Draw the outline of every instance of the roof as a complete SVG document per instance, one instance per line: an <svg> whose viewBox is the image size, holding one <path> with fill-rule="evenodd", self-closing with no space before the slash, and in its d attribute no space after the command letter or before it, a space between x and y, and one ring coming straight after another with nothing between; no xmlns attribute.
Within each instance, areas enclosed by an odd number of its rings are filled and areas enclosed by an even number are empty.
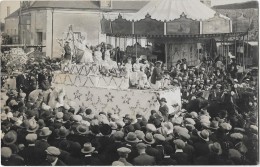
<svg viewBox="0 0 260 167"><path fill-rule="evenodd" d="M258 1L248 1L250 2L237 3L222 5L214 6L211 8L216 9L243 9L254 8L258 9Z"/></svg>
<svg viewBox="0 0 260 167"><path fill-rule="evenodd" d="M53 8L70 9L99 9L99 1L36 1L29 7L32 8Z"/></svg>
<svg viewBox="0 0 260 167"><path fill-rule="evenodd" d="M133 20L135 21L139 20L144 19L147 14L149 14L150 15L152 19L154 19L162 21L168 21L180 18L180 17L183 13L188 17L186 18L190 18L194 20L206 20L210 18L213 18L216 13L216 12L204 4L197 0L152 0L140 10L136 13L125 19L129 20ZM229 18L223 15L220 15L222 18L229 19Z"/></svg>
<svg viewBox="0 0 260 167"><path fill-rule="evenodd" d="M19 16L19 12L20 8L18 9L5 18L5 19L16 18Z"/></svg>
<svg viewBox="0 0 260 167"><path fill-rule="evenodd" d="M70 9L83 9L100 10L100 2L98 1L35 1L30 8L51 8ZM128 0L124 1L112 1L112 9L110 10L132 10L137 11L141 9L146 3L147 5L147 0L142 1L134 0Z"/></svg>

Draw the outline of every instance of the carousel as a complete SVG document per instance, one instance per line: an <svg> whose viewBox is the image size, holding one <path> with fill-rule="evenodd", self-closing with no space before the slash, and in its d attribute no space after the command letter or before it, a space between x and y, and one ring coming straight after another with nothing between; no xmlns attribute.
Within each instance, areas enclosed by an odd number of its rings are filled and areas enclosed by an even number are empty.
<svg viewBox="0 0 260 167"><path fill-rule="evenodd" d="M214 59L220 55L224 57L228 57L228 51L227 47L222 47L218 52L217 45L223 46L227 43L233 43L244 40L247 34L249 25L246 20L240 20L241 28L233 30L233 24L231 19L216 12L202 3L196 0L156 0L150 2L136 13L130 16L125 14L119 14L117 18L106 13L104 13L101 23L102 32L107 35L107 42L118 41L123 38L124 41L131 40L132 42L132 46L138 46L137 44L140 39L145 39L147 43L152 43L153 52L158 52L156 59L162 61L167 64L168 68L176 64L177 61L184 58L190 66L195 66L199 64L204 57L210 57ZM137 49L134 54L138 59L139 55Z"/></svg>

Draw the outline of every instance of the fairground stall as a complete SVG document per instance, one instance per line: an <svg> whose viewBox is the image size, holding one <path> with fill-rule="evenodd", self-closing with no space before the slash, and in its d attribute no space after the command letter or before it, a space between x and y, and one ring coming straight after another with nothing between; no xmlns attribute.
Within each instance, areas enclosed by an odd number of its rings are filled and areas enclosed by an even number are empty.
<svg viewBox="0 0 260 167"><path fill-rule="evenodd" d="M120 15L116 18L104 13L104 17L101 21L102 32L107 35L107 42L116 41L112 44L118 45L118 41L125 41L132 40L132 46L139 46L136 44L141 39L145 39L147 44L152 43L153 52L156 56L156 59L162 61L167 64L168 68L176 64L177 61L185 58L189 66L197 66L204 57L211 57L215 58L220 55L227 57L228 55L228 50L223 47L218 52L217 47L217 43L222 46L226 42L232 41L233 43L237 40L246 35L246 30L238 30L232 33L232 20L229 18L216 12L202 3L196 0L159 0L157 1L151 1L139 11L131 16L124 15ZM134 56L139 57L138 48L133 53ZM148 59L151 55L147 55Z"/></svg>

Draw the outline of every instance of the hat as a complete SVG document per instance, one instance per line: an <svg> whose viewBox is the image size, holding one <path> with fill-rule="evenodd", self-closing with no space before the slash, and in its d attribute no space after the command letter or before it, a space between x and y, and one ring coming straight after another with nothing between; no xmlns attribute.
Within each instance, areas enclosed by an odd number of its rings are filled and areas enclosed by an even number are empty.
<svg viewBox="0 0 260 167"><path fill-rule="evenodd" d="M46 125L43 119L40 119L37 121L39 125L39 129L41 129L46 126Z"/></svg>
<svg viewBox="0 0 260 167"><path fill-rule="evenodd" d="M59 131L59 136L61 137L65 137L70 134L69 133L69 132L65 127L61 127Z"/></svg>
<svg viewBox="0 0 260 167"><path fill-rule="evenodd" d="M10 158L12 154L12 150L8 147L2 147L1 150L1 157L6 158Z"/></svg>
<svg viewBox="0 0 260 167"><path fill-rule="evenodd" d="M74 115L71 117L72 121L79 122L82 120L82 116L80 115Z"/></svg>
<svg viewBox="0 0 260 167"><path fill-rule="evenodd" d="M177 139L173 141L174 143L177 147L177 148L182 149L186 146L185 145L184 141L180 139Z"/></svg>
<svg viewBox="0 0 260 167"><path fill-rule="evenodd" d="M154 139L158 141L165 141L166 140L164 136L160 134L154 134Z"/></svg>
<svg viewBox="0 0 260 167"><path fill-rule="evenodd" d="M10 131L4 135L3 139L3 143L7 145L9 145L15 143L17 140L17 133L13 130Z"/></svg>
<svg viewBox="0 0 260 167"><path fill-rule="evenodd" d="M185 118L185 122L186 124L190 124L195 125L196 124L194 120L191 118Z"/></svg>
<svg viewBox="0 0 260 167"><path fill-rule="evenodd" d="M233 128L232 127L229 123L221 123L220 126L222 129L229 131Z"/></svg>
<svg viewBox="0 0 260 167"><path fill-rule="evenodd" d="M241 154L238 150L234 149L229 149L228 152L229 157L232 158L239 158L240 159L241 158Z"/></svg>
<svg viewBox="0 0 260 167"><path fill-rule="evenodd" d="M152 124L147 124L146 126L146 130L151 132L155 132L156 131L156 127Z"/></svg>
<svg viewBox="0 0 260 167"><path fill-rule="evenodd" d="M115 140L119 141L123 139L124 135L125 134L121 131L116 131L113 135Z"/></svg>
<svg viewBox="0 0 260 167"><path fill-rule="evenodd" d="M240 133L233 133L229 136L233 139L242 140L243 139L243 135Z"/></svg>
<svg viewBox="0 0 260 167"><path fill-rule="evenodd" d="M64 115L63 112L57 112L56 117L58 119L62 119Z"/></svg>
<svg viewBox="0 0 260 167"><path fill-rule="evenodd" d="M125 138L126 141L131 143L135 143L139 142L139 139L138 139L136 134L133 132L129 132Z"/></svg>
<svg viewBox="0 0 260 167"><path fill-rule="evenodd" d="M136 146L137 149L144 149L148 146L146 144L142 143L138 143Z"/></svg>
<svg viewBox="0 0 260 167"><path fill-rule="evenodd" d="M122 148L118 148L117 150L119 153L128 154L132 151L128 148L126 147L120 147Z"/></svg>
<svg viewBox="0 0 260 167"><path fill-rule="evenodd" d="M190 139L190 135L187 133L183 131L182 131L178 133L181 138L188 140Z"/></svg>
<svg viewBox="0 0 260 167"><path fill-rule="evenodd" d="M250 127L249 127L251 131L252 132L256 134L258 134L258 127L255 125L250 125Z"/></svg>
<svg viewBox="0 0 260 167"><path fill-rule="evenodd" d="M182 124L183 118L182 117L179 117L172 119L172 123L175 125L181 125Z"/></svg>
<svg viewBox="0 0 260 167"><path fill-rule="evenodd" d="M222 154L222 150L221 146L218 142L214 142L216 143L209 144L209 147L210 151L219 155Z"/></svg>
<svg viewBox="0 0 260 167"><path fill-rule="evenodd" d="M28 124L27 131L30 132L36 132L38 130L39 126L34 119L30 119L28 122Z"/></svg>
<svg viewBox="0 0 260 167"><path fill-rule="evenodd" d="M53 146L50 146L45 150L48 155L59 156L61 153L59 149Z"/></svg>
<svg viewBox="0 0 260 167"><path fill-rule="evenodd" d="M191 118L197 118L198 116L198 114L194 111L193 111L189 114L193 117Z"/></svg>
<svg viewBox="0 0 260 167"><path fill-rule="evenodd" d="M178 134L179 134L183 132L188 133L189 132L186 128L178 126L174 126L174 131Z"/></svg>
<svg viewBox="0 0 260 167"><path fill-rule="evenodd" d="M156 61L155 64L162 64L162 61Z"/></svg>
<svg viewBox="0 0 260 167"><path fill-rule="evenodd" d="M245 132L245 129L236 127L234 128L234 132L243 133Z"/></svg>
<svg viewBox="0 0 260 167"><path fill-rule="evenodd" d="M89 115L92 113L92 110L88 108L88 110L87 108L85 112L88 116Z"/></svg>
<svg viewBox="0 0 260 167"><path fill-rule="evenodd" d="M236 79L232 80L237 83L238 83L238 80Z"/></svg>
<svg viewBox="0 0 260 167"><path fill-rule="evenodd" d="M1 119L2 121L7 120L7 115L5 113L1 113Z"/></svg>
<svg viewBox="0 0 260 167"><path fill-rule="evenodd" d="M173 133L173 124L170 122L163 122L161 124L163 128L164 126L165 130L166 128L167 134Z"/></svg>
<svg viewBox="0 0 260 167"><path fill-rule="evenodd" d="M91 143L85 143L82 149L81 148L81 152L87 154L93 152L95 149L95 147L92 147Z"/></svg>
<svg viewBox="0 0 260 167"><path fill-rule="evenodd" d="M158 101L167 103L166 99L164 98L162 98Z"/></svg>
<svg viewBox="0 0 260 167"><path fill-rule="evenodd" d="M119 161L114 161L112 164L112 166L125 166L125 164L123 162Z"/></svg>
<svg viewBox="0 0 260 167"><path fill-rule="evenodd" d="M77 131L77 133L81 134L84 135L82 134L87 134L89 131L89 127L85 125L78 125L76 129Z"/></svg>
<svg viewBox="0 0 260 167"><path fill-rule="evenodd" d="M16 100L11 100L8 104L8 106L13 106L18 105L18 104Z"/></svg>
<svg viewBox="0 0 260 167"><path fill-rule="evenodd" d="M148 133L144 136L143 141L148 144L153 144L155 141L152 134L150 133Z"/></svg>
<svg viewBox="0 0 260 167"><path fill-rule="evenodd" d="M27 134L25 138L28 142L32 143L36 141L37 140L37 136L38 135L34 134L30 133L32 134Z"/></svg>
<svg viewBox="0 0 260 167"><path fill-rule="evenodd" d="M110 125L112 130L117 130L117 128L118 128L116 123L114 122L110 122L109 125Z"/></svg>
<svg viewBox="0 0 260 167"><path fill-rule="evenodd" d="M208 131L204 129L205 130L199 131L197 132L198 136L202 139L206 141L209 141L209 132Z"/></svg>
<svg viewBox="0 0 260 167"><path fill-rule="evenodd" d="M221 87L221 84L216 84L216 87Z"/></svg>
<svg viewBox="0 0 260 167"><path fill-rule="evenodd" d="M42 128L39 134L39 136L48 136L52 134L52 131L48 128L50 127L45 127L43 128Z"/></svg>
<svg viewBox="0 0 260 167"><path fill-rule="evenodd" d="M107 124L103 124L99 126L101 127L99 128L101 133L104 135L110 135L112 132L112 128Z"/></svg>
<svg viewBox="0 0 260 167"><path fill-rule="evenodd" d="M144 132L140 130L136 130L135 133L136 134L138 139L141 140L145 137L145 136Z"/></svg>
<svg viewBox="0 0 260 167"><path fill-rule="evenodd" d="M117 120L116 123L118 127L118 128L122 128L126 125L125 124L122 120Z"/></svg>
<svg viewBox="0 0 260 167"><path fill-rule="evenodd" d="M208 128L215 130L217 130L219 128L219 124L218 126L219 122L217 121L213 121L210 123L210 127Z"/></svg>

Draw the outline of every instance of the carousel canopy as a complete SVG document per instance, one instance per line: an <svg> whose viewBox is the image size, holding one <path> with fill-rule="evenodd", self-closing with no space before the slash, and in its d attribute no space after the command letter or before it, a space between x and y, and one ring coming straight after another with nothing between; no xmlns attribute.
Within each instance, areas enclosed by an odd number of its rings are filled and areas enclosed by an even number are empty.
<svg viewBox="0 0 260 167"><path fill-rule="evenodd" d="M152 0L136 13L131 16L125 16L125 19L137 21L146 18L144 17L148 14L152 17L150 18L160 21L168 21L180 18L180 16L183 12L188 18L195 20L206 20L212 18L216 13L216 12L202 3L198 0ZM229 18L223 15L219 16L226 19L230 19Z"/></svg>

